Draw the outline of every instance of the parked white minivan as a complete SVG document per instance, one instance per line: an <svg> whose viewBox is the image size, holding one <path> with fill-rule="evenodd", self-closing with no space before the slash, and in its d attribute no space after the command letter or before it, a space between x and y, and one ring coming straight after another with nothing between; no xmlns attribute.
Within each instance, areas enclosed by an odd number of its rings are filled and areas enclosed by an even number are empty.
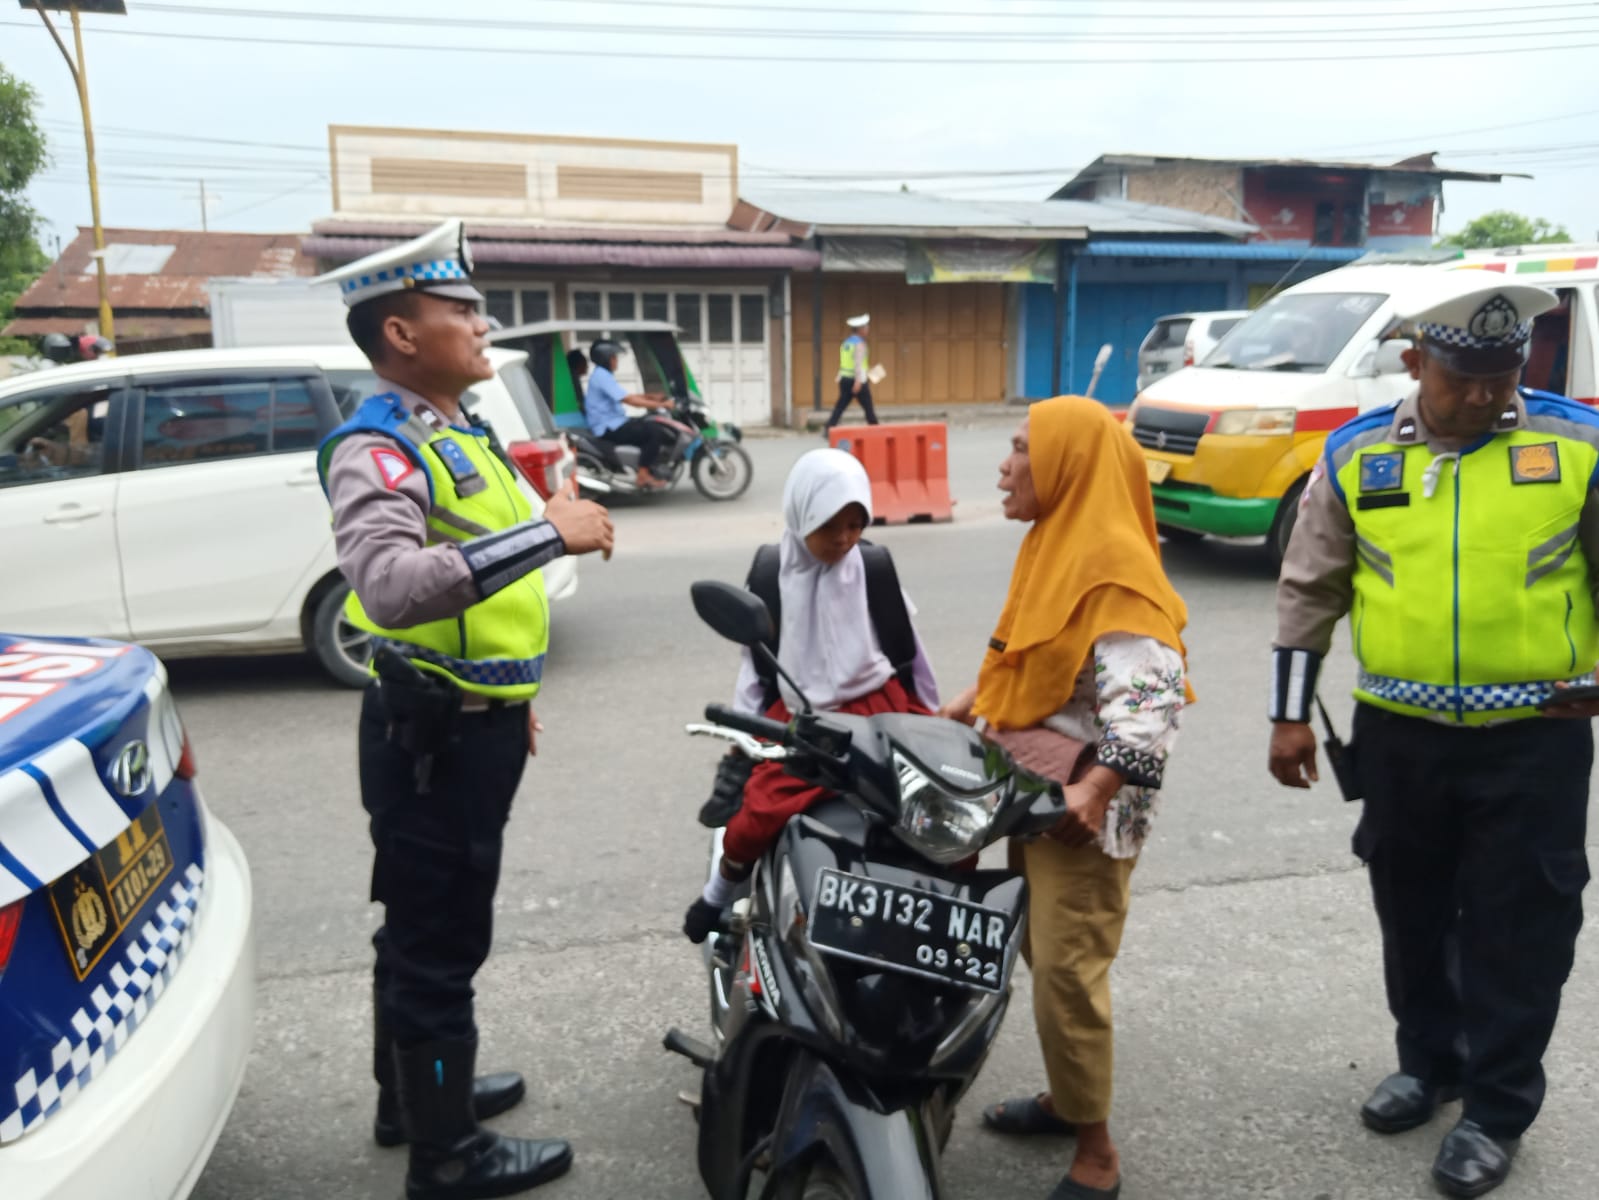
<svg viewBox="0 0 1599 1200"><path fill-rule="evenodd" d="M375 389L367 360L351 345L187 351L116 358L47 370L0 383L0 540L7 565L0 593L0 628L24 629L34 636L100 637L140 642L165 657L273 653L305 648L339 683L363 687L368 680L366 636L342 618L347 586L336 564L329 511L318 477L314 452L320 437ZM470 390L465 401L478 423L490 426L518 467L535 515L553 490L570 486L576 462L526 370L524 352L490 349L496 376ZM568 597L577 587L576 559L563 556L543 569L550 598Z"/></svg>
<svg viewBox="0 0 1599 1200"><path fill-rule="evenodd" d="M1412 292L1424 292L1439 270L1486 270L1550 288L1561 298L1557 308L1536 318L1523 385L1593 404L1599 401L1599 245L1542 245L1455 254L1436 262L1363 261L1312 278L1284 291L1235 327L1201 363L1143 388L1128 414L1128 425L1148 459L1157 519L1167 537L1266 536L1268 548L1279 559L1291 533L1299 495L1329 433L1358 414L1403 397L1414 386L1400 357L1410 343L1394 336L1396 306Z"/></svg>

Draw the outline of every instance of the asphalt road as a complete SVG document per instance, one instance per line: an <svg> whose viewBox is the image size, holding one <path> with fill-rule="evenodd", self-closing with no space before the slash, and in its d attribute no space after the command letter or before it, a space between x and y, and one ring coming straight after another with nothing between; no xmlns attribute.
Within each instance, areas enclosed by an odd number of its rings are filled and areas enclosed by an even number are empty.
<svg viewBox="0 0 1599 1200"><path fill-rule="evenodd" d="M1285 792L1266 777L1263 682L1273 622L1273 578L1258 548L1212 543L1167 548L1167 568L1190 604L1191 669L1201 702L1187 714L1152 842L1133 878L1135 898L1115 976L1118 1053L1116 1117L1127 1200L1406 1200L1433 1195L1427 1169L1454 1110L1423 1130L1386 1140L1361 1128L1355 1110L1393 1060L1374 918L1348 843L1356 815L1326 782L1310 794ZM698 955L677 932L682 911L702 883L706 836L694 820L719 749L680 733L706 703L730 693L736 652L694 620L686 591L695 578L742 579L755 543L776 537L786 466L817 439L752 440L757 483L741 502L712 506L689 489L616 509L619 545L613 562L585 561L579 594L558 606L540 714L547 727L508 831L494 954L479 980L482 1063L526 1071L532 1096L494 1124L507 1132L571 1136L578 1162L570 1177L539 1192L553 1200L698 1197L694 1122L677 1093L698 1087L693 1067L659 1049L668 1025L703 1034L706 1008ZM293 659L176 662L171 669L212 809L239 835L253 866L260 946L257 1037L244 1088L196 1192L196 1200L399 1196L405 1156L370 1143L369 856L355 773L356 694L331 688L308 663ZM992 421L950 431L954 523L878 529L920 610L919 625L947 692L969 683L1003 598L1019 530L1001 519L992 481L1010 426ZM1590 1200L1599 1171L1599 1008L1595 948L1583 945L1550 1058L1551 1097L1504 1190L1505 1199ZM1011 1016L958 1124L945 1161L950 1198L1044 1198L1065 1169L1070 1145L1011 1145L981 1131L978 1107L1040 1086L1025 968L1019 968ZM1327 692L1349 683L1348 654L1336 653Z"/></svg>

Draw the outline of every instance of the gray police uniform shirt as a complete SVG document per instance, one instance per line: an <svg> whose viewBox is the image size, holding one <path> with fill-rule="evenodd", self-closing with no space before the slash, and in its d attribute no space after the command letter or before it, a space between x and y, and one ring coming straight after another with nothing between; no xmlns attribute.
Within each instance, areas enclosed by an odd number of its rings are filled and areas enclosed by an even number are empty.
<svg viewBox="0 0 1599 1200"><path fill-rule="evenodd" d="M1302 494L1296 525L1284 558L1277 591L1278 629L1276 647L1309 650L1323 656L1328 652L1335 627L1352 605L1356 544L1355 525L1349 510L1319 468ZM1418 387L1398 405L1388 437L1398 444L1424 442L1435 455L1462 451L1467 441L1436 436L1427 429L1420 415ZM1579 541L1590 567L1590 585L1599 606L1599 503L1591 490L1579 522ZM1518 393L1514 401L1515 423L1502 424L1494 433L1512 432L1526 423L1526 407ZM1400 430L1409 422L1415 431L1401 437Z"/></svg>
<svg viewBox="0 0 1599 1200"><path fill-rule="evenodd" d="M421 623L457 616L483 599L465 556L455 543L428 544L429 487L424 472L415 469L391 484L375 451L396 452L396 439L382 434L358 433L345 437L334 450L328 469L328 486L338 564L370 617L385 628L400 629ZM380 377L374 394L393 393L428 427L441 430L450 424L446 415L418 394ZM538 566L565 553L563 543L552 525L539 521L531 531L541 535L535 554Z"/></svg>

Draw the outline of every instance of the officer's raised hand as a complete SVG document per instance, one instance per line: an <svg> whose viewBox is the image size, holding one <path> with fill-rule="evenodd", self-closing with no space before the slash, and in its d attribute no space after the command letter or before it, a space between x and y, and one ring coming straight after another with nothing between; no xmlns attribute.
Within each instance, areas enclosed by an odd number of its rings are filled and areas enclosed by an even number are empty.
<svg viewBox="0 0 1599 1200"><path fill-rule="evenodd" d="M569 555L576 555L599 551L608 559L614 547L614 529L606 508L592 501L576 499L563 491L551 496L543 516L559 533Z"/></svg>
<svg viewBox="0 0 1599 1200"><path fill-rule="evenodd" d="M1319 779L1316 758L1316 739L1309 723L1286 721L1278 721L1273 724L1269 752L1269 771L1284 786L1306 789Z"/></svg>

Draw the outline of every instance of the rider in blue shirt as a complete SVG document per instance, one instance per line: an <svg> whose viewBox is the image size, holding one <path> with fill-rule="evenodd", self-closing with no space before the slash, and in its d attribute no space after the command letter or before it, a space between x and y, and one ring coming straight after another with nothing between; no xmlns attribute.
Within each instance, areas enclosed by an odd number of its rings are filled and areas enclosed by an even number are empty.
<svg viewBox="0 0 1599 1200"><path fill-rule="evenodd" d="M613 444L636 446L641 450L637 477L640 488L650 489L666 486L666 482L652 473L662 451L670 447L675 439L672 431L656 421L628 417L623 404L651 409L672 410L671 397L657 393L628 393L613 373L623 347L613 342L599 339L591 347L589 356L593 364L584 399L585 418L591 431L598 437Z"/></svg>

